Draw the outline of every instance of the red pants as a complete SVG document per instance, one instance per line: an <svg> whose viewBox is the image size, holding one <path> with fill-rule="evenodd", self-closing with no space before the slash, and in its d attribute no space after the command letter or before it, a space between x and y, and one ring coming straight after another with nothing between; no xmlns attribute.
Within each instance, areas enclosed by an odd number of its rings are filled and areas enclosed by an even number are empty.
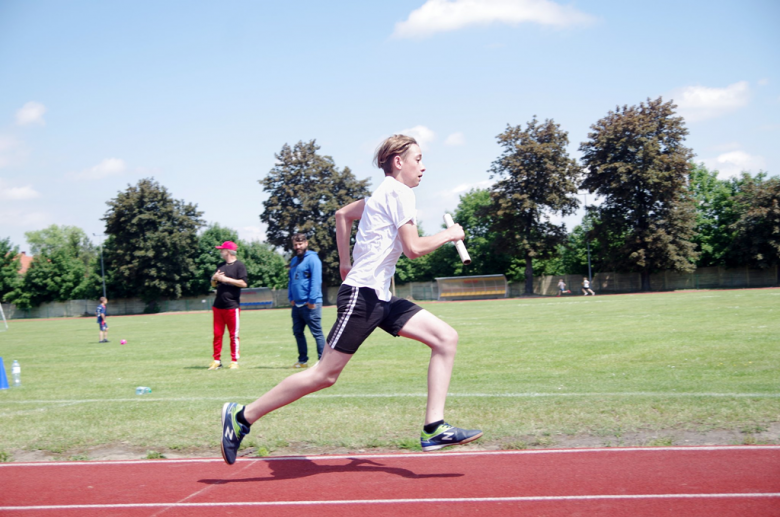
<svg viewBox="0 0 780 517"><path fill-rule="evenodd" d="M225 326L227 326L230 338L231 360L237 362L240 356L239 323L240 309L221 309L212 307L213 315L213 331L214 335L213 344L213 356L214 360L221 360L222 344Z"/></svg>

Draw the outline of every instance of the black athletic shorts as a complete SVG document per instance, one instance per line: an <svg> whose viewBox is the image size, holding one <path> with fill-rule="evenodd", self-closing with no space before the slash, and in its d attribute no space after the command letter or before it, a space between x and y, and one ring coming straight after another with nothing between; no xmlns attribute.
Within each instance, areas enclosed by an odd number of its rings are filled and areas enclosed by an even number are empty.
<svg viewBox="0 0 780 517"><path fill-rule="evenodd" d="M396 337L405 324L422 308L407 300L395 297L388 301L379 300L374 289L366 287L358 287L342 284L338 292L337 303L338 315L337 320L328 335L327 342L328 346L343 353L354 354L360 346L377 327Z"/></svg>

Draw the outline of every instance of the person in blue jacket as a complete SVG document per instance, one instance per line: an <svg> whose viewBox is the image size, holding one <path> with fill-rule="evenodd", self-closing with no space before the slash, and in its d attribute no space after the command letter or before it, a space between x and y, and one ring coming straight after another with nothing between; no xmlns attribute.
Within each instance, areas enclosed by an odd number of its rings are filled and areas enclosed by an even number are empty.
<svg viewBox="0 0 780 517"><path fill-rule="evenodd" d="M308 368L308 349L304 329L307 324L316 342L318 359L322 356L325 341L321 325L322 289L322 265L317 253L308 249L308 241L306 235L302 233L295 233L292 239L295 255L291 262L289 272L288 297L292 307L293 333L296 339L298 350L298 360L292 368Z"/></svg>

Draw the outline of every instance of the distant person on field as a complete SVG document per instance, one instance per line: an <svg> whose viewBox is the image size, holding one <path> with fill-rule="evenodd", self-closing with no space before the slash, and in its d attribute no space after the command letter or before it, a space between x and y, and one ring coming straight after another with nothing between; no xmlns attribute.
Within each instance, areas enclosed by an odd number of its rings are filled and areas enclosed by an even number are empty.
<svg viewBox="0 0 780 517"><path fill-rule="evenodd" d="M101 296L100 301L100 305L97 306L96 310L97 322L99 326L99 343L108 343L108 327L106 319L107 315L106 309L106 305L108 302L107 298Z"/></svg>
<svg viewBox="0 0 780 517"><path fill-rule="evenodd" d="M559 291L557 295L558 297L562 294L571 294L571 291L566 289L566 285L563 279L560 279L557 285L558 285Z"/></svg>
<svg viewBox="0 0 780 517"><path fill-rule="evenodd" d="M584 295L586 296L589 294L595 296L595 294L590 288L590 282L587 278L583 278L583 285L582 290Z"/></svg>
<svg viewBox="0 0 780 517"><path fill-rule="evenodd" d="M307 325L315 340L317 349L318 359L322 357L325 341L321 325L322 289L322 265L317 253L308 249L308 241L306 235L302 233L296 233L292 238L295 255L291 262L289 272L288 297L292 307L293 333L297 342L298 354L298 360L292 368L308 368L308 349L304 330Z"/></svg>
<svg viewBox="0 0 780 517"><path fill-rule="evenodd" d="M246 266L237 259L237 246L234 242L226 241L220 246L216 246L225 262L218 265L217 270L211 279L211 285L216 288L215 300L212 308L213 314L213 360L208 369L213 370L222 368L221 355L223 338L225 326L227 326L230 338L231 360L230 369L237 369L240 355L239 325L240 317L240 304L241 288L248 287Z"/></svg>

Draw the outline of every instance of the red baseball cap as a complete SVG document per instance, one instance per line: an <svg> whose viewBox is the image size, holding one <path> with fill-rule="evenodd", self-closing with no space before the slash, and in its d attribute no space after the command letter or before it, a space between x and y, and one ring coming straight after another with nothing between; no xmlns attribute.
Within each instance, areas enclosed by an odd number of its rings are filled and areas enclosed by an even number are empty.
<svg viewBox="0 0 780 517"><path fill-rule="evenodd" d="M226 241L220 246L215 246L216 249L223 249L237 251L238 247L237 247L236 243L235 243L231 241Z"/></svg>

